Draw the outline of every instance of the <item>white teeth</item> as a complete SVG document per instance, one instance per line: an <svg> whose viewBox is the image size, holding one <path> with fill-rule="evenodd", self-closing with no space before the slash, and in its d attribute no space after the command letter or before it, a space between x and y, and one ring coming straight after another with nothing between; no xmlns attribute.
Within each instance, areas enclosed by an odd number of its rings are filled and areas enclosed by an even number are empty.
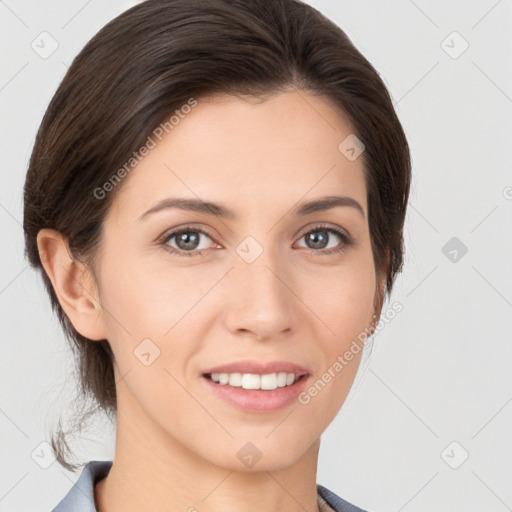
<svg viewBox="0 0 512 512"><path fill-rule="evenodd" d="M247 389L261 389L261 378L259 375L255 374L243 374L242 377L242 388Z"/></svg>
<svg viewBox="0 0 512 512"><path fill-rule="evenodd" d="M280 387L285 387L287 384L287 373L283 372L281 372L277 374L277 386Z"/></svg>
<svg viewBox="0 0 512 512"><path fill-rule="evenodd" d="M225 373L215 373L211 374L211 379L216 382L222 385L226 385L227 384L234 387L241 387L244 389L250 389L273 390L279 387L283 387L291 385L299 378L292 373L280 372L278 373L274 373L261 375L255 374L249 374L233 373L229 374Z"/></svg>
<svg viewBox="0 0 512 512"><path fill-rule="evenodd" d="M261 389L268 390L272 390L277 388L277 376L274 372L274 374L266 374L261 376L261 381L260 385Z"/></svg>
<svg viewBox="0 0 512 512"><path fill-rule="evenodd" d="M242 374L240 373L234 373L229 375L229 385L235 387L241 387L242 385Z"/></svg>

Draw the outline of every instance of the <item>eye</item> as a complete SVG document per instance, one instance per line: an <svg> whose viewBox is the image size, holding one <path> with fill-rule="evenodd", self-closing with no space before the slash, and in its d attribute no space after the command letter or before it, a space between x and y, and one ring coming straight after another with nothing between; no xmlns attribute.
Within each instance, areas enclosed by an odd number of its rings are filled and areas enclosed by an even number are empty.
<svg viewBox="0 0 512 512"><path fill-rule="evenodd" d="M306 248L313 252L323 255L328 255L345 251L354 244L353 238L342 230L331 226L319 225L304 232L299 239L306 238ZM207 242L201 248L201 238L212 239L206 230L192 226L186 226L182 228L163 235L159 242L168 251L179 256L199 256L210 247ZM338 239L338 243L334 245L329 246L333 240Z"/></svg>
<svg viewBox="0 0 512 512"><path fill-rule="evenodd" d="M323 255L328 255L345 251L354 244L354 242L351 236L337 228L331 226L319 225L321 226L316 226L302 234L301 239L305 238L308 249ZM329 246L333 238L343 241L340 246L339 240L337 244Z"/></svg>
<svg viewBox="0 0 512 512"><path fill-rule="evenodd" d="M209 248L207 243L205 247L199 248L202 237L210 238L209 234L204 230L196 227L187 226L178 230L165 235L161 241L165 248L168 251L179 256L189 256L200 255L204 249ZM175 246L168 244L172 241L174 241Z"/></svg>

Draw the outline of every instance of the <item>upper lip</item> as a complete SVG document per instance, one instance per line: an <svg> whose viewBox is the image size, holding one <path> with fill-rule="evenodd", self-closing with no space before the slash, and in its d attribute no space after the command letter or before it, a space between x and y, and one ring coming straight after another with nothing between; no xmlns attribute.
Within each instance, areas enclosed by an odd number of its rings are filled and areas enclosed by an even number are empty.
<svg viewBox="0 0 512 512"><path fill-rule="evenodd" d="M225 364L213 367L203 372L204 374L221 373L229 373L256 374L262 375L281 372L292 373L298 376L310 374L305 367L286 361L278 361L260 362L253 360L245 360Z"/></svg>

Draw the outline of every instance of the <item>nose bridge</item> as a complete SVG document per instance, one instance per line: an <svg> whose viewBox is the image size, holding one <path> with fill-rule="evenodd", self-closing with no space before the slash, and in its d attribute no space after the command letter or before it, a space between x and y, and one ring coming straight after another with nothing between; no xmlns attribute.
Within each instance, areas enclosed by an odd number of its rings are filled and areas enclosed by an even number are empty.
<svg viewBox="0 0 512 512"><path fill-rule="evenodd" d="M233 331L237 330L250 331L259 337L271 337L291 328L293 323L294 294L289 288L287 284L289 273L284 270L286 264L273 249L261 248L259 255L252 260L247 255L252 253L253 258L257 249L253 242L249 240L246 247L243 242L237 249L234 267L229 276L232 296L229 302L230 306L226 316L229 329Z"/></svg>

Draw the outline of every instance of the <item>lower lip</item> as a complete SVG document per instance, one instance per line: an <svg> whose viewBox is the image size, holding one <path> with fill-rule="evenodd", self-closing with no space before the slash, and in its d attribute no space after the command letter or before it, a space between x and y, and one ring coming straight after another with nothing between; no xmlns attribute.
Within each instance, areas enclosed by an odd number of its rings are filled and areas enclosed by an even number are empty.
<svg viewBox="0 0 512 512"><path fill-rule="evenodd" d="M247 390L243 388L230 386L228 384L222 385L214 381L203 375L202 378L213 392L218 396L236 407L247 412L265 413L277 411L295 402L298 396L305 388L309 375L305 375L291 385L271 390Z"/></svg>

